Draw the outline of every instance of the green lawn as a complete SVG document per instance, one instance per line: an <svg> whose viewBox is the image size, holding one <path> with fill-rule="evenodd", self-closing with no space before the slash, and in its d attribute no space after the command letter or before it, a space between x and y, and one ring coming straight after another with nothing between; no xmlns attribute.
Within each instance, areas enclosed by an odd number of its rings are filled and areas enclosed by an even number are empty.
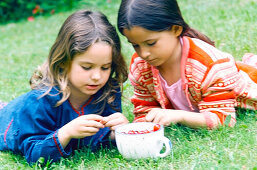
<svg viewBox="0 0 257 170"><path fill-rule="evenodd" d="M59 169L173 169L253 169L257 170L257 117L255 112L240 110L237 124L234 128L222 127L213 131L201 130L194 130L180 126L166 127L165 132L166 136L169 137L173 145L173 154L161 159L151 159L130 161L122 158L115 147L108 150L104 149L96 153L92 153L89 149L80 150L72 156L47 166L44 168ZM74 10L56 14L51 16L43 16L36 18L34 22L23 21L4 25L0 25L0 100L9 101L22 94L30 90L28 81L34 69L39 65L47 58L49 50L55 39L58 31L63 22L75 9ZM215 41L218 48L232 54L236 59L240 60L243 54L249 52L257 53L257 4L256 0L215 0L209 1L203 0L199 0L192 2L192 0L178 0L184 17L190 26L201 31ZM120 0L113 0L109 3L105 0L88 0L78 6L82 9L96 9L100 10L107 15L112 23L116 25L117 12ZM26 169L31 168L22 156L0 151L0 169ZM133 90L129 82L126 81L123 105L124 114L131 120L133 119L132 110L133 106L130 103L128 99L132 94ZM133 50L124 37L121 36L123 51L128 63ZM34 169L39 168L34 166Z"/></svg>

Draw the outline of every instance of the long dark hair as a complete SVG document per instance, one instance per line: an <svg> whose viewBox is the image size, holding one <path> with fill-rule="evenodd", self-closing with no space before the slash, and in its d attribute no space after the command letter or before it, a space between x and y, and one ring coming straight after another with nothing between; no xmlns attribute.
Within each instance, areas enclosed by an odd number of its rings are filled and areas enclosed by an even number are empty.
<svg viewBox="0 0 257 170"><path fill-rule="evenodd" d="M176 0L122 0L119 10L118 15L118 27L119 31L123 34L123 29L129 29L134 26L138 26L152 31L160 31L169 30L174 25L182 26L183 30L181 34L183 36L187 36L200 39L214 46L214 42L210 40L207 36L196 30L189 27L189 25L185 22L183 18L177 2Z"/></svg>
<svg viewBox="0 0 257 170"><path fill-rule="evenodd" d="M57 104L57 106L63 103L70 96L70 92L68 76L73 58L78 54L84 53L91 45L95 43L100 41L108 43L112 48L112 59L111 74L109 79L104 87L102 96L97 100L98 102L107 98L110 103L114 100L111 94L117 86L119 86L127 80L127 68L125 60L121 53L121 45L119 37L114 26L110 23L105 15L99 12L95 12L87 10L81 10L74 13L67 18L63 24L59 32L55 42L51 48L49 53L48 60L41 67L36 70L31 79L30 82L32 89L39 89L43 87L48 87L48 91L44 95L48 94L54 86L58 86L61 94L62 92L62 98Z"/></svg>

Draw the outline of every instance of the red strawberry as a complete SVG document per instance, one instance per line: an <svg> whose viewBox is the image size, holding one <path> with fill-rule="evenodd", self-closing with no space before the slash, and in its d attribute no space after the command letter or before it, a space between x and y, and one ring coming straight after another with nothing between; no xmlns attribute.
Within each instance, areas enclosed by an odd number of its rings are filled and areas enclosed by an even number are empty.
<svg viewBox="0 0 257 170"><path fill-rule="evenodd" d="M157 125L154 125L153 131L158 131L160 128L161 127L160 124L155 124Z"/></svg>

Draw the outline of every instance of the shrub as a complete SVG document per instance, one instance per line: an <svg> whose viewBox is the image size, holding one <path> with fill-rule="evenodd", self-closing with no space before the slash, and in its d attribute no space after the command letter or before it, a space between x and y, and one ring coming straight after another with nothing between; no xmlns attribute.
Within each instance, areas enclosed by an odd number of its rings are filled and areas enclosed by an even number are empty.
<svg viewBox="0 0 257 170"><path fill-rule="evenodd" d="M2 0L4 1L0 1L0 23L3 23L11 21L18 21L18 20L27 18L31 16L32 17L39 15L52 14L50 13L56 12L67 9L71 9L74 5L74 4L73 0L53 0L55 1L49 0Z"/></svg>

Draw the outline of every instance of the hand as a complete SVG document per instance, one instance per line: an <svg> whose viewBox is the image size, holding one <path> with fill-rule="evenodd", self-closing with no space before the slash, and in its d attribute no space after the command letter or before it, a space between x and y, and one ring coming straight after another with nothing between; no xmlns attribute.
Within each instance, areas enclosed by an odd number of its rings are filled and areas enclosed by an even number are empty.
<svg viewBox="0 0 257 170"><path fill-rule="evenodd" d="M164 109L158 108L154 108L149 111L145 118L147 122L152 122L164 125L165 126L169 126L170 124L174 124L178 123L182 121L183 115L179 110Z"/></svg>
<svg viewBox="0 0 257 170"><path fill-rule="evenodd" d="M61 144L65 149L66 146L72 138L74 138L78 139L79 138L83 138L87 136L91 136L95 134L99 131L100 128L104 128L104 126L101 122L103 119L103 117L98 115L93 114L87 115L80 116L77 118L71 121L58 130L58 137Z"/></svg>
<svg viewBox="0 0 257 170"><path fill-rule="evenodd" d="M117 126L124 124L127 124L129 122L125 116L121 113L117 112L118 113L111 114L110 116L106 117L103 118L103 120L105 124L106 127L110 127L111 130L115 130Z"/></svg>

